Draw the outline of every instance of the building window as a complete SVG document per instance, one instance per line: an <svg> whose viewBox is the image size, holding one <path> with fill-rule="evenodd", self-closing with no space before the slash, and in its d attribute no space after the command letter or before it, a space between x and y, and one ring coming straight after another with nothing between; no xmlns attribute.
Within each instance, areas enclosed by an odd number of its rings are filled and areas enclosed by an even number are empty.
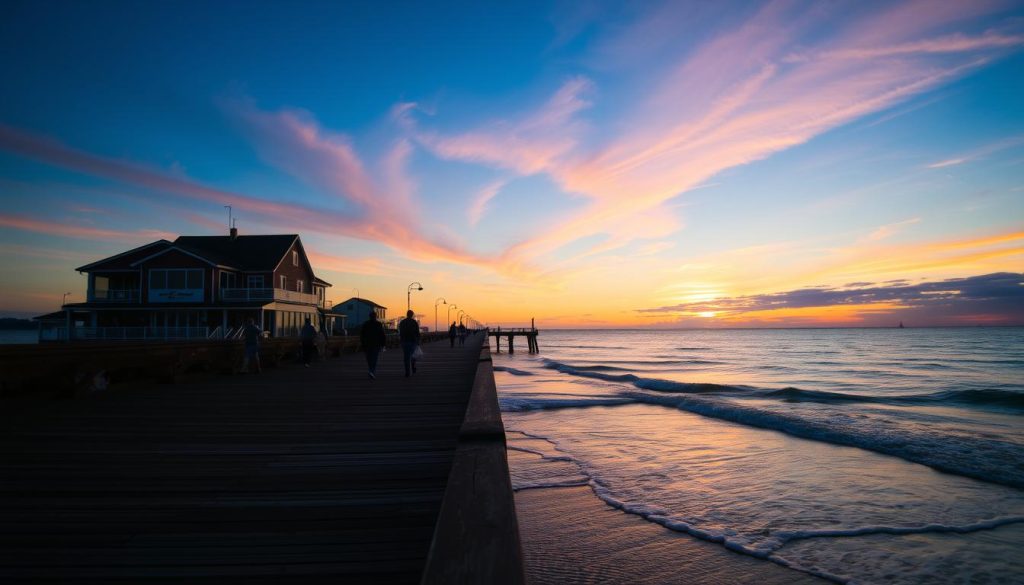
<svg viewBox="0 0 1024 585"><path fill-rule="evenodd" d="M228 272L222 271L220 274L220 284L221 288L236 288L236 274Z"/></svg>
<svg viewBox="0 0 1024 585"><path fill-rule="evenodd" d="M300 292L300 293L304 292L304 281L300 280L296 280L296 292Z"/></svg>
<svg viewBox="0 0 1024 585"><path fill-rule="evenodd" d="M149 274L150 278L149 285L150 289L203 289L203 269L151 269Z"/></svg>
<svg viewBox="0 0 1024 585"><path fill-rule="evenodd" d="M284 275L280 275L280 288L283 290L287 290L287 277Z"/></svg>
<svg viewBox="0 0 1024 585"><path fill-rule="evenodd" d="M293 266L299 266L298 258L298 254L297 251L292 251L292 262Z"/></svg>
<svg viewBox="0 0 1024 585"><path fill-rule="evenodd" d="M251 289L257 289L264 288L264 275L249 275L247 278L247 287Z"/></svg>

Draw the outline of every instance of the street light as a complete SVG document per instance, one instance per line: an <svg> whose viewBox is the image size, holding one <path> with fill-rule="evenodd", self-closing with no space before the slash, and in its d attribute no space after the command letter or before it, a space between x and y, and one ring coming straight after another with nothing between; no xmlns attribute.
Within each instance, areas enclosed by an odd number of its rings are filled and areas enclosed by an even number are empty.
<svg viewBox="0 0 1024 585"><path fill-rule="evenodd" d="M448 310L446 318L446 328L447 328L450 321L450 311L453 309L458 309L458 306L454 304L449 304L448 306Z"/></svg>
<svg viewBox="0 0 1024 585"><path fill-rule="evenodd" d="M466 314L465 313L465 311L460 309L458 313L458 317L459 325L462 325L462 315Z"/></svg>
<svg viewBox="0 0 1024 585"><path fill-rule="evenodd" d="M411 291L414 290L422 291L423 289L421 284L417 282L412 282L407 288L407 310L411 310Z"/></svg>
<svg viewBox="0 0 1024 585"><path fill-rule="evenodd" d="M73 293L69 292L65 292L67 293L63 293L62 300L62 305L61 303L62 308L66 303L66 300L67 296L71 295Z"/></svg>
<svg viewBox="0 0 1024 585"><path fill-rule="evenodd" d="M439 298L435 300L435 325L434 332L438 331L437 309L439 301L443 303L443 304L447 304L446 300L442 297L439 297Z"/></svg>

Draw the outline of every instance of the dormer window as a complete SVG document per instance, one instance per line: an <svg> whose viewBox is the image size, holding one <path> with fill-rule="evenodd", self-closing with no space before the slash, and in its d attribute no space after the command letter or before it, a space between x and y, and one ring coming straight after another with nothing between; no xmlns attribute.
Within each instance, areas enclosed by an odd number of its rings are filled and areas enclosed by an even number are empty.
<svg viewBox="0 0 1024 585"><path fill-rule="evenodd" d="M292 262L293 266L299 266L298 258L298 254L297 251L292 251Z"/></svg>

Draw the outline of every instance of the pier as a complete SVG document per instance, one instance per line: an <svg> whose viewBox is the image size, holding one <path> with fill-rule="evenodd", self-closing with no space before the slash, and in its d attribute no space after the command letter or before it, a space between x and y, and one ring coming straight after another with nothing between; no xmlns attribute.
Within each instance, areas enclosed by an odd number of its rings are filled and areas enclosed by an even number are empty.
<svg viewBox="0 0 1024 585"><path fill-rule="evenodd" d="M539 348L537 339L539 332L535 327L525 328L507 328L497 327L496 329L488 330L488 336L495 338L495 349L496 353L501 353L501 341L503 337L507 340L508 350L509 353L514 353L515 349L515 339L518 337L525 337L527 342L529 353L539 353Z"/></svg>
<svg viewBox="0 0 1024 585"><path fill-rule="evenodd" d="M91 583L187 582L192 583L523 583L522 556L489 351L477 334L461 347L427 342L417 375L403 377L400 349L389 349L382 357L375 382L368 379L362 354L348 353L303 368L286 357L260 374L226 375L172 371L174 383L140 380L111 385L109 389L39 398L29 380L4 395L0 408L0 540L0 581L57 580ZM194 356L197 347L179 343L177 356ZM2 364L5 377L16 364L9 360ZM91 351L80 346L50 351Z"/></svg>

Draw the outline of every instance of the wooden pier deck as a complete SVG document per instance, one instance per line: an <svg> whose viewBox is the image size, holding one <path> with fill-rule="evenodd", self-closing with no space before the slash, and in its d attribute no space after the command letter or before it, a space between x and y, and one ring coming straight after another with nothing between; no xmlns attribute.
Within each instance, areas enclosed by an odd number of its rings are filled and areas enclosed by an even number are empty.
<svg viewBox="0 0 1024 585"><path fill-rule="evenodd" d="M501 353L501 341L503 337L507 339L508 353L514 353L515 349L514 344L516 337L525 337L527 341L529 353L539 353L539 348L537 339L539 331L533 327L528 328L496 328L487 332L488 338L493 337L495 340L495 349L496 353Z"/></svg>
<svg viewBox="0 0 1024 585"><path fill-rule="evenodd" d="M362 354L350 354L305 368L295 365L243 376L208 376L184 383L115 388L76 399L0 403L0 583L53 580L81 583L429 583L452 578L466 582L481 563L507 575L485 581L523 582L514 507L487 495L509 479L490 466L491 485L462 481L459 474L478 474L479 448L504 461L504 441L494 436L495 398L477 399L474 376L491 378L488 360L478 373L483 335L476 335L462 347L449 348L447 343L426 344L418 375L403 377L400 350L389 350L383 355L376 382L368 379ZM500 551L501 562L473 557L457 540L483 524L486 534L469 535L489 552ZM469 419L491 416L488 435Z"/></svg>

